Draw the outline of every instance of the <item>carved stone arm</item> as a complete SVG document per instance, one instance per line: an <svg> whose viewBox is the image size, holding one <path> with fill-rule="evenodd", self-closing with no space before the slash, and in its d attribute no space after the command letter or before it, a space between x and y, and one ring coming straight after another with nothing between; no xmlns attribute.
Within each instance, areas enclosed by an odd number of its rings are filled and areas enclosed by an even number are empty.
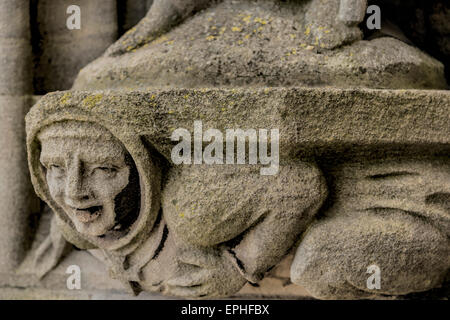
<svg viewBox="0 0 450 320"><path fill-rule="evenodd" d="M120 55L138 48L162 35L194 13L194 12L202 9L212 2L211 0L155 0L151 8L145 17L141 20L137 26L131 29L120 39L106 51L105 55L110 56L115 56Z"/></svg>

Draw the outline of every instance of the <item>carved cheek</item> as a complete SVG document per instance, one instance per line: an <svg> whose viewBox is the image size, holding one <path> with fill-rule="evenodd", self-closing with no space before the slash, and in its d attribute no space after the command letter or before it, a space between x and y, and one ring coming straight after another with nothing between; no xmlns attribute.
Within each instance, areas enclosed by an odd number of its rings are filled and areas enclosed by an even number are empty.
<svg viewBox="0 0 450 320"><path fill-rule="evenodd" d="M89 185L93 185L93 190L92 190L96 197L106 200L110 201L114 201L115 197L128 185L129 181L129 173L130 171L128 167L117 170L116 174L110 177L102 175L103 176L97 176L94 181Z"/></svg>
<svg viewBox="0 0 450 320"><path fill-rule="evenodd" d="M60 176L56 176L51 172L53 171L48 170L46 175L47 179L47 184L51 195L54 200L60 204L62 203L63 197L65 190L65 178Z"/></svg>

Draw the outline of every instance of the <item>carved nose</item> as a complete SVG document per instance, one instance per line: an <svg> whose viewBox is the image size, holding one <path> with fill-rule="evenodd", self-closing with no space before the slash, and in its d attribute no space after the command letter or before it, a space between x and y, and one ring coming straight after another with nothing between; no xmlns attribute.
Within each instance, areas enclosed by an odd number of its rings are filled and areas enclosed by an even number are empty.
<svg viewBox="0 0 450 320"><path fill-rule="evenodd" d="M74 205L79 202L85 200L89 200L89 194L88 189L85 182L79 165L76 165L69 168L66 183L65 194L67 199Z"/></svg>

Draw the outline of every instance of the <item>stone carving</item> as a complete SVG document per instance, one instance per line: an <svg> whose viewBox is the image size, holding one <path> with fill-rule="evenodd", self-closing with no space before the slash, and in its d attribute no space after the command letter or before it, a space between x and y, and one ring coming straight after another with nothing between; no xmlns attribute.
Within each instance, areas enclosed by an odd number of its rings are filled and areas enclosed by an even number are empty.
<svg viewBox="0 0 450 320"><path fill-rule="evenodd" d="M247 282L258 283L272 266L276 265L299 240L299 246L291 268L291 280L319 298L378 298L395 297L447 287L450 245L448 241L448 157L421 156L417 149L395 148L391 151L376 145L371 154L362 148L359 157L330 162L324 155L316 155L328 165L321 170L311 161L299 161L296 150L306 143L319 146L331 137L342 142L333 147L333 154L338 155L340 149L374 124L361 118L353 133L343 130L329 131L335 125L325 116L323 127L308 110L316 109L320 102L337 100L325 98L327 94L335 95L335 91L262 89L258 92L242 91L238 95L230 90L175 90L159 92L109 92L90 94L75 91L48 95L27 115L28 146L30 166L36 191L54 210L58 219L55 224L66 240L88 250L109 266L111 276L122 281L132 292L149 291L184 297L218 297L233 295ZM170 129L176 124L186 128L191 118L186 109L202 118L216 119L204 125L221 128L225 118L214 118L219 106L237 100L232 113L245 129L249 124L278 127L282 133L281 148L282 162L277 176L261 176L257 165L194 165L177 167L170 164ZM99 161L107 156L113 158L119 171L123 169L124 177L117 176L107 184L112 196L123 194L127 211L122 218L139 211L137 218L122 224L119 217L103 225L99 219L100 233L77 225L101 217L94 209L92 213L80 210L81 221L76 221L77 213L52 188L78 186L80 198L94 183L104 175L87 177L93 170L82 170L82 162L90 163L90 168L112 167L111 162ZM403 142L413 141L421 129L418 116L410 96L393 92L388 94L395 107L391 112L385 108L382 120L388 130L403 120L403 112L412 112L410 122L402 122L406 129L391 136ZM49 170L52 157L56 159L78 159L73 176L67 175L57 184ZM357 105L374 115L379 113L379 105L372 105L375 96L384 101L379 92L351 91ZM302 135L293 140L297 129L284 117L293 111L298 118L298 101L309 101L302 109L302 120L324 128L323 133L314 126L302 126ZM365 288L367 277L366 268L374 264L380 266L383 275L382 291ZM449 101L448 94L434 95L439 103L426 110L433 114ZM446 135L439 131L440 123L433 129L432 116L426 130L436 130L435 141L446 141ZM255 119L243 117L250 105ZM445 155L448 150L437 147L433 153ZM329 201L319 212L328 190L330 194ZM257 115L268 114L269 109L274 113L270 120ZM322 170L333 183L325 184ZM303 154L302 159L310 159L315 152ZM131 179L134 166L140 178ZM201 101L215 101L205 109ZM349 105L341 94L342 108ZM186 95L192 108L185 109ZM146 224L139 233L136 226ZM374 156L382 149L384 156ZM416 102L418 107L423 98L419 97ZM96 158L90 161L82 155Z"/></svg>
<svg viewBox="0 0 450 320"><path fill-rule="evenodd" d="M147 14L136 27L128 32L106 51L106 55L119 55L136 49L157 38L202 9L216 5L220 1L214 0L156 0ZM312 1L311 6L307 9L306 20L313 23L325 23L329 20L333 22L333 33L339 28L342 36L334 38L335 34L329 37L323 32L314 35L328 38L323 47L329 48L333 48L343 43L361 39L362 34L356 26L363 20L367 5L367 0L336 0L325 4L319 1ZM326 14L325 8L328 6L339 7L339 16ZM313 28L313 33L317 29Z"/></svg>
<svg viewBox="0 0 450 320"><path fill-rule="evenodd" d="M383 23L381 32L366 40L360 26L350 22L353 18L338 17L346 12L345 8L364 7L364 1L314 0L306 1L248 0L196 1L161 0L155 2L145 18L107 50L106 54L80 71L73 88L79 90L160 87L170 87L196 88L209 87L320 86L412 89L447 88L443 64L405 42L405 37L393 36L394 32L386 31ZM196 9L193 3L208 6L203 10L192 15ZM179 12L192 16L188 19ZM173 28L174 23L180 24Z"/></svg>
<svg viewBox="0 0 450 320"><path fill-rule="evenodd" d="M450 244L449 240L450 222L449 210L450 198L450 170L448 158L411 160L403 158L351 162L334 169L334 202L321 219L309 228L300 245L291 268L291 278L293 282L304 285L314 296L322 298L362 298L389 297L407 294L413 292L425 292L442 286L449 274L450 258ZM377 289L369 289L366 284L368 276L365 270L372 265L380 266L382 286Z"/></svg>
<svg viewBox="0 0 450 320"><path fill-rule="evenodd" d="M35 273L41 277L52 272L72 244L88 255L87 251L108 266L110 276L121 281L131 292L158 292L173 296L201 298L231 296L247 283L258 284L290 252L295 254L287 278L317 298L400 298L433 294L440 298L447 298L450 280L449 205L449 92L442 90L375 90L366 88L403 89L448 89L442 63L412 45L411 32L404 34L393 24L384 23L381 31L364 35L361 24L367 4L365 0L296 1L246 0L200 1L156 0L144 19L108 49L104 55L81 70L71 91L51 93L42 98L26 116L28 159L34 189L53 211L50 233L31 254ZM175 144L169 137L176 128L191 128L194 120L201 120L205 128L276 128L280 130L280 162L278 175L260 176L260 165L173 165L170 154ZM367 268L373 264L381 269L381 288L367 288ZM436 22L437 51L445 55L446 24ZM108 10L109 29L106 41L110 43L115 24L113 10ZM432 21L444 20L446 12L438 14L433 10ZM23 228L10 236L21 241ZM114 1L108 1L107 8L115 7Z"/></svg>
<svg viewBox="0 0 450 320"><path fill-rule="evenodd" d="M93 254L106 262L113 277L121 280L136 293L141 290L162 292L169 295L200 297L227 296L236 292L248 281L255 283L262 279L265 272L279 262L294 244L324 200L326 189L321 173L314 165L296 161L282 165L277 176L261 176L259 166L214 166L204 165L169 169L162 186L160 181L161 169L153 158L157 157L152 146L146 147L141 140L147 129L144 125L131 125L128 129L113 126L124 122L120 115L115 119L99 119L97 124L79 114L89 114L90 105L88 96L78 105L54 105L50 113L30 115L28 121L28 139L31 169L37 192L56 213L56 226L67 240L80 248L94 249ZM160 214L159 196L161 187L163 191ZM73 107L84 111L77 115ZM67 110L72 110L68 118Z"/></svg>

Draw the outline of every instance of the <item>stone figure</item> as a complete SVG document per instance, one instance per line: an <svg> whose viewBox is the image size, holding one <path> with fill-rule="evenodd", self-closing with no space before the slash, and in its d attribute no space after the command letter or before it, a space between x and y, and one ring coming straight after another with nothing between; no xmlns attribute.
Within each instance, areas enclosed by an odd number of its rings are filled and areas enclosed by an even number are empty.
<svg viewBox="0 0 450 320"><path fill-rule="evenodd" d="M155 0L152 5L146 16L140 21L138 25L127 33L106 51L106 55L119 55L138 48L157 38L199 11L212 6L221 1L215 0ZM318 1L314 1L307 13L311 21L323 22L327 19L335 19L334 24L337 29L342 22L342 27L348 26L347 30L352 30L353 34L352 36L340 39L332 39L328 44L329 48L336 47L344 42L354 40L358 38L359 34L356 27L364 18L367 5L367 0L340 0L339 16L330 15L328 18L324 16L322 10L323 4ZM323 33L322 36L327 36Z"/></svg>
<svg viewBox="0 0 450 320"><path fill-rule="evenodd" d="M258 283L292 248L295 253L289 275L292 282L307 289L316 298L395 298L449 287L448 134L449 92L440 89L448 88L443 63L416 48L402 35L383 30L366 38L360 25L368 2L361 0L300 1L248 0L196 1L156 0L144 19L96 60L81 70L71 91L47 94L27 115L27 142L29 166L35 191L55 212L51 233L36 252L37 273L44 275L58 263L69 242L106 262L113 278L120 279L132 292L149 291L178 296L202 298L230 296L247 283ZM173 165L170 153L175 144L169 137L176 128L189 128L196 119L211 128L280 128L280 169L276 176L260 176L260 165ZM368 267L375 265L381 270L381 289L367 287Z"/></svg>
<svg viewBox="0 0 450 320"><path fill-rule="evenodd" d="M312 225L304 236L291 267L291 278L293 282L304 286L316 297L324 299L387 298L442 288L446 282L450 280L450 243L449 239L450 223L450 169L448 158L417 157L414 161L406 157L378 160L352 161L338 167L330 173L333 177L335 190L333 204L316 223ZM380 269L380 287L376 288L368 287L367 280L371 274L366 272L367 268L374 265ZM445 292L440 292L440 298L445 297Z"/></svg>
<svg viewBox="0 0 450 320"><path fill-rule="evenodd" d="M142 291L157 291L169 295L192 297L228 296L236 292L247 282L255 283L262 279L266 271L279 262L293 246L320 206L327 192L320 172L314 165L298 161L282 164L277 176L260 176L259 166L206 165L172 168L169 159L163 160L168 166L161 182L163 168L157 160L156 148L143 143L148 123L135 124L136 111L147 117L144 109L125 107L119 103L103 104L104 110L94 117L89 97L55 102L43 98L28 116L28 140L30 168L37 193L56 212L53 233L60 233L64 239L82 249L89 249L94 255L108 264L113 277L121 280L136 293ZM60 236L56 241L46 241L41 245L53 250L39 249L38 254L47 254L54 263L43 262L47 270L53 266L62 247ZM35 258L37 262L46 260L43 256Z"/></svg>
<svg viewBox="0 0 450 320"><path fill-rule="evenodd" d="M365 36L362 24L356 23L364 18L365 1L313 0L308 1L248 0L222 1L155 1L145 18L107 50L106 54L81 70L73 86L77 90L159 87L167 86L189 88L215 87L330 86L341 88L356 87L398 89L443 89L447 87L443 64L417 48L391 24L383 23L380 31ZM359 12L354 17L348 12Z"/></svg>
<svg viewBox="0 0 450 320"><path fill-rule="evenodd" d="M45 169L46 179L52 199L64 210L79 233L88 236L117 237L119 232L125 232L135 220L139 203L139 190L135 190L138 179L136 170L129 155L124 153L124 148L114 137L105 130L92 124L67 122L54 125L42 131L38 137L42 147L40 159L40 163ZM108 234L112 229L114 234Z"/></svg>

